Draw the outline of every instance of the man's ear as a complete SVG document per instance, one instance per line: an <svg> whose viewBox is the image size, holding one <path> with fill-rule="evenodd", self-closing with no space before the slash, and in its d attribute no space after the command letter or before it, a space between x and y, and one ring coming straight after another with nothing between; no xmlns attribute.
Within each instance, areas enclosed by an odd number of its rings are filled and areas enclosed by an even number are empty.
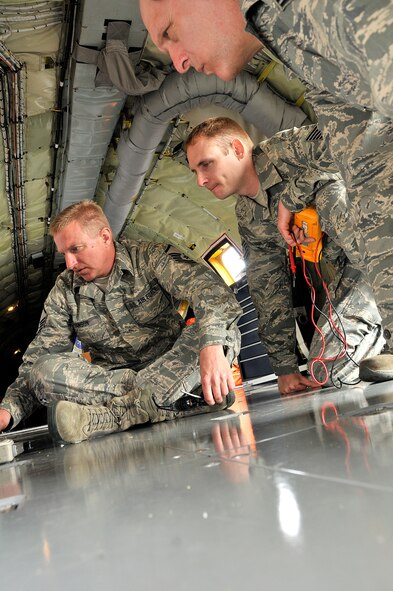
<svg viewBox="0 0 393 591"><path fill-rule="evenodd" d="M105 227L101 229L101 237L102 237L104 242L106 245L110 245L112 241L112 232L110 228L109 227Z"/></svg>
<svg viewBox="0 0 393 591"><path fill-rule="evenodd" d="M243 144L239 139L235 138L232 142L232 147L234 151L236 157L240 160L244 157L245 151L245 149Z"/></svg>

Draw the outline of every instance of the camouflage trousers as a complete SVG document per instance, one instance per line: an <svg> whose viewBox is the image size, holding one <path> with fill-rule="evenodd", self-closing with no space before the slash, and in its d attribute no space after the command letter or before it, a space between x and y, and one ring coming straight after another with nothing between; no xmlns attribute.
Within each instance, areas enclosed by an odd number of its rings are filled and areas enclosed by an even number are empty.
<svg viewBox="0 0 393 591"><path fill-rule="evenodd" d="M393 351L392 337L393 333L393 121L385 118L376 113L364 112L346 106L318 104L314 103L318 116L318 124L322 131L328 136L332 153L346 184L349 206L349 213L356 231L360 250L362 270L372 288L377 305L383 321L387 349Z"/></svg>
<svg viewBox="0 0 393 591"><path fill-rule="evenodd" d="M332 307L332 320L347 342L347 352L343 357L344 346L331 327L329 309L329 302L325 303L317 325L323 336L325 344L325 350L322 356L326 369L318 359L321 355L322 337L316 329L311 343L308 364L309 373L315 376L318 381L323 383L328 376L327 386L354 385L358 380L358 364L363 358L379 354L385 343L381 318L371 289L361 272L348 262L329 286L329 291Z"/></svg>
<svg viewBox="0 0 393 591"><path fill-rule="evenodd" d="M108 369L96 363L92 363L75 353L48 354L42 356L33 364L29 378L29 385L40 403L46 405L58 400L66 400L87 405L104 405L111 401L113 397L129 394L134 389L145 389L151 392L158 404L169 404L180 398L183 390L189 392L200 386L199 349L199 337L196 324L185 328L171 349L143 369L137 372L129 368ZM240 350L240 332L235 324L228 329L225 347L227 360L231 365Z"/></svg>

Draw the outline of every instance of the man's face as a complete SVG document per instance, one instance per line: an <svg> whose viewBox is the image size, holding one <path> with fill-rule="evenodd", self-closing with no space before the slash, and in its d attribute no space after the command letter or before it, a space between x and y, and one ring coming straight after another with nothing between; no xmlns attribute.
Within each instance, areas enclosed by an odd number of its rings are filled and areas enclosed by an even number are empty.
<svg viewBox="0 0 393 591"><path fill-rule="evenodd" d="M223 80L231 80L236 76L257 50L256 39L244 31L245 23L237 0L228 0L224 2L216 0L140 0L141 15L153 41L159 49L170 54L174 65L178 72L184 73L191 67L208 75L213 73Z"/></svg>
<svg viewBox="0 0 393 591"><path fill-rule="evenodd" d="M74 271L78 275L87 281L92 281L97 278L109 275L114 262L115 251L113 242L111 232L108 228L104 228L94 237L85 232L77 221L72 221L66 227L55 234L54 239L58 251L64 255L67 268Z"/></svg>
<svg viewBox="0 0 393 591"><path fill-rule="evenodd" d="M230 196L239 192L240 183L244 172L244 160L238 158L232 146L229 146L227 155L221 145L218 144L215 138L198 137L195 142L187 148L187 156L190 169L196 174L198 185L206 188L212 192L217 199L223 200Z"/></svg>

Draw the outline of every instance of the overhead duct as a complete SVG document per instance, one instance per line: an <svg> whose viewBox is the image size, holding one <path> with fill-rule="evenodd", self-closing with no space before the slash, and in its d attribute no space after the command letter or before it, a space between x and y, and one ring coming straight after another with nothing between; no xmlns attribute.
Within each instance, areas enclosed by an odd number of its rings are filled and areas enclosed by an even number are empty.
<svg viewBox="0 0 393 591"><path fill-rule="evenodd" d="M159 89L142 97L130 130L121 137L118 147L119 165L107 196L104 209L115 235L119 233L128 215L132 201L138 194L155 152L164 135L170 121L179 114L187 112L196 107L217 104L227 109L239 112L247 120L269 137L282 130L300 126L306 122L307 116L300 108L290 104L273 92L267 84L259 85L255 77L243 70L233 81L225 82L214 76L207 76L190 69L186 74L181 75L177 73L170 74Z"/></svg>

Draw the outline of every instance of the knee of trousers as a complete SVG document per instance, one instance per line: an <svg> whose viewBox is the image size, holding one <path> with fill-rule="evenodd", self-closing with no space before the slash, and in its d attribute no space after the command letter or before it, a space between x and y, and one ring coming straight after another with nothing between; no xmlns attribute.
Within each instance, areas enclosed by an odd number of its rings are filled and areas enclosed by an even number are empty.
<svg viewBox="0 0 393 591"><path fill-rule="evenodd" d="M38 358L33 364L30 370L29 377L29 385L34 391L39 401L44 404L46 403L46 392L51 391L52 390L54 374L59 368L59 361L64 362L67 355L67 353L60 355L56 354L45 354Z"/></svg>

